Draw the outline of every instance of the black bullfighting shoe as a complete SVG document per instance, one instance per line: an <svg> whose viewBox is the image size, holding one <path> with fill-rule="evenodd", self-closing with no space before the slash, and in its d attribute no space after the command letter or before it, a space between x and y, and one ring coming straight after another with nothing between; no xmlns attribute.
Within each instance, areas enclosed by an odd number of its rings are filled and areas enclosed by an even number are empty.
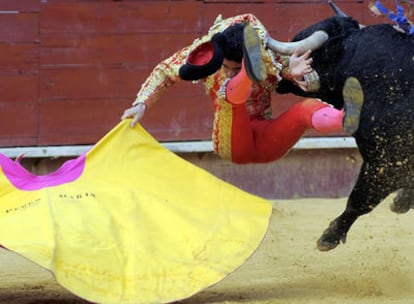
<svg viewBox="0 0 414 304"><path fill-rule="evenodd" d="M250 25L246 25L244 28L243 58L247 75L252 81L256 83L263 82L266 77L266 66L262 60L261 51L261 43L260 38L255 30Z"/></svg>
<svg viewBox="0 0 414 304"><path fill-rule="evenodd" d="M342 92L343 93L344 105L344 109L345 111L343 119L343 129L347 132L351 134L357 131L359 126L361 110L364 101L364 97L363 93L362 88L359 81L354 77L350 77L346 79Z"/></svg>

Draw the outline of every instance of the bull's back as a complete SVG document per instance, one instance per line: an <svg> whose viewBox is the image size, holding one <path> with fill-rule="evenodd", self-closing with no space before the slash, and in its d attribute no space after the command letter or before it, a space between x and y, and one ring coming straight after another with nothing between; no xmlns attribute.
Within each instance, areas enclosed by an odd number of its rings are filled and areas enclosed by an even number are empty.
<svg viewBox="0 0 414 304"><path fill-rule="evenodd" d="M365 97L365 102L370 113L376 113L387 121L388 115L400 115L406 118L411 118L411 110L407 113L414 105L414 38L411 37L394 29L391 25L384 24L367 27L349 37L344 46L346 55L343 59L344 73L344 78L351 76L358 78L364 91Z"/></svg>
<svg viewBox="0 0 414 304"><path fill-rule="evenodd" d="M412 164L414 152L414 38L398 31L388 24L368 26L350 37L344 45L345 55L342 62L344 79L349 76L353 76L359 79L364 92L364 103L361 115L360 126L355 136L362 154L368 154L373 151L381 151L387 160L395 158L408 160ZM381 154L375 153L378 158Z"/></svg>

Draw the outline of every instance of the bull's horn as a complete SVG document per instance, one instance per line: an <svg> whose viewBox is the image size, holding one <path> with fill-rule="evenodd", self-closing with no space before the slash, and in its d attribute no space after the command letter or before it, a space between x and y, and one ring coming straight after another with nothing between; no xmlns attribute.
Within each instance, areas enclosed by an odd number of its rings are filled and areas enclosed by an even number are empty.
<svg viewBox="0 0 414 304"><path fill-rule="evenodd" d="M299 49L301 54L309 50L313 51L321 47L324 42L328 40L329 37L327 33L323 31L316 31L310 36L302 40L293 42L281 42L276 40L269 37L266 42L266 46L275 52L282 54L291 55L295 50Z"/></svg>
<svg viewBox="0 0 414 304"><path fill-rule="evenodd" d="M348 17L332 0L329 0L328 2L331 7L337 16L342 17Z"/></svg>
<svg viewBox="0 0 414 304"><path fill-rule="evenodd" d="M348 17L348 15L343 12L332 0L329 0L328 2L333 10L336 14L337 16L342 17ZM361 24L359 24L359 28L364 28L365 26Z"/></svg>

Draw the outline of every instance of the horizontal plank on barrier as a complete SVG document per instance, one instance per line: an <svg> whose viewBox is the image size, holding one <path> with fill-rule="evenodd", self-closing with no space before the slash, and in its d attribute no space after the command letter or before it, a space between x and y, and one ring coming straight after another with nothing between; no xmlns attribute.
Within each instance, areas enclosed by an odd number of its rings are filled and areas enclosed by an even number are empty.
<svg viewBox="0 0 414 304"><path fill-rule="evenodd" d="M23 155L27 158L70 157L78 156L92 148L92 145L74 145L70 146L40 146L18 147L10 147L0 148L0 153L8 157L13 158ZM350 137L312 137L308 138L303 138L292 148L295 149L303 150L310 149L340 149L357 148L354 138ZM187 153L208 152L212 152L213 149L211 141L183 141L181 142L160 142L164 147L175 153Z"/></svg>

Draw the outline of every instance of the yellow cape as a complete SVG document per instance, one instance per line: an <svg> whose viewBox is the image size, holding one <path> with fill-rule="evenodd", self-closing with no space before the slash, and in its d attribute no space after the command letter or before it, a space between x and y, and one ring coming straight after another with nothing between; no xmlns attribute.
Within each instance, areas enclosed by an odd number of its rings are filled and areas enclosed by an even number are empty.
<svg viewBox="0 0 414 304"><path fill-rule="evenodd" d="M247 193L217 178L177 156L163 147L140 126L130 128L127 121L122 121L87 153L85 166L81 175L72 181L35 190L21 190L14 187L2 170L0 176L0 244L52 271L60 284L75 294L89 301L103 303L166 303L188 297L218 281L244 263L260 243L266 232L271 212L271 205L268 201Z"/></svg>

